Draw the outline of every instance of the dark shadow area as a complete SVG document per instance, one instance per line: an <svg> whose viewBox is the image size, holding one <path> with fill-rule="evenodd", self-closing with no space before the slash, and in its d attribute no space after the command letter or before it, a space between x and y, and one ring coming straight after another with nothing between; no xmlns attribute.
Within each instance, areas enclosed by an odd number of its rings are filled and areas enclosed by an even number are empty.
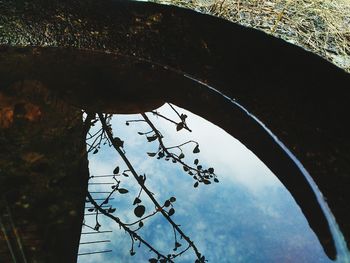
<svg viewBox="0 0 350 263"><path fill-rule="evenodd" d="M9 88L19 81L34 80L50 90L51 97L80 109L119 113L131 113L142 112L156 108L166 101L182 106L220 126L247 146L273 171L294 197L330 258L335 258L336 253L332 236L322 210L311 188L295 164L261 127L230 102L217 93L185 77L185 73L214 87L224 94L235 99L247 108L273 131L299 159L310 173L324 195L348 242L350 238L349 192L350 152L349 128L347 124L349 94L346 89L350 82L349 75L317 56L255 30L242 27L223 20L199 14L188 10L145 3L110 1L26 1L19 5L17 1L0 2L0 61L0 80L2 101L11 96L18 97ZM4 134L1 145L14 145L9 135ZM4 175L4 168L1 167L1 180L9 178ZM83 186L78 186L82 194L87 189ZM15 187L0 183L3 188Z"/></svg>
<svg viewBox="0 0 350 263"><path fill-rule="evenodd" d="M50 97L48 90L40 82L30 81L20 81L0 91L0 211L0 222L1 226L0 251L1 262L75 262L77 253L85 198L88 177L87 160L84 153L86 149L82 121L82 114L80 110Z"/></svg>

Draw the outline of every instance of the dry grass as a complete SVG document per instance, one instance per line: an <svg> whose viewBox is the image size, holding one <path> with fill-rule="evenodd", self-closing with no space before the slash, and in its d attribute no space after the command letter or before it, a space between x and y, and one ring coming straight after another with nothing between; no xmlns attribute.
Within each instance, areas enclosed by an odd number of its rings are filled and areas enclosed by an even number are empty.
<svg viewBox="0 0 350 263"><path fill-rule="evenodd" d="M191 0L151 0L157 2L176 5L193 9L205 13L211 14L247 26L262 30L268 33L300 46L317 54L334 63L334 64L350 73L350 0Z"/></svg>

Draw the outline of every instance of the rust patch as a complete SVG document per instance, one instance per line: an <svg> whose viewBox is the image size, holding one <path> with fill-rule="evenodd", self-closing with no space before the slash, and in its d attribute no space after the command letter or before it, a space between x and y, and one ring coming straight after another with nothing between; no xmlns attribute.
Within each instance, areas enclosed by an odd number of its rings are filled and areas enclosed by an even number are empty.
<svg viewBox="0 0 350 263"><path fill-rule="evenodd" d="M13 114L14 116L13 109L10 107L5 107L0 110L0 128L8 128L12 125L13 121Z"/></svg>

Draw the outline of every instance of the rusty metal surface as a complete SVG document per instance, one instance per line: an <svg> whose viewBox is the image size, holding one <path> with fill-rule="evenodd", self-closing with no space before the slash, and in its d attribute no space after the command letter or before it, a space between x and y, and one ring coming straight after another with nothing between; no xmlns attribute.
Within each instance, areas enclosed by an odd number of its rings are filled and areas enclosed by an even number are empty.
<svg viewBox="0 0 350 263"><path fill-rule="evenodd" d="M211 85L225 94L236 99L256 115L295 153L311 174L325 196L348 242L350 238L349 192L350 152L349 128L347 124L350 78L348 74L317 56L260 32L187 10L144 3L117 1L0 1L0 89L19 79L40 79L67 99L81 106L95 105L96 109L103 109L103 101L120 96L136 101L132 107L134 111L150 108L165 100L174 101L188 106L223 127L233 135L242 139L277 175L294 196L330 256L335 254L330 240L326 222L322 218L322 212L315 207L315 198L308 191L308 186L302 178L292 176L293 172L285 173L288 161L273 145L271 141L254 139L254 135L235 129L230 114L226 114L230 107L215 99L207 99L206 95L198 96L199 87L182 78L185 73ZM215 105L213 112L208 112L203 103ZM82 92L87 90L92 93L82 96ZM112 98L105 94L113 94ZM142 107L135 106L144 103Z"/></svg>
<svg viewBox="0 0 350 263"><path fill-rule="evenodd" d="M84 210L85 195L87 187L88 173L82 122L82 114L80 110L52 97L42 84L34 81L21 81L0 92L0 194L0 219L1 223L0 254L1 262L72 262L76 261Z"/></svg>

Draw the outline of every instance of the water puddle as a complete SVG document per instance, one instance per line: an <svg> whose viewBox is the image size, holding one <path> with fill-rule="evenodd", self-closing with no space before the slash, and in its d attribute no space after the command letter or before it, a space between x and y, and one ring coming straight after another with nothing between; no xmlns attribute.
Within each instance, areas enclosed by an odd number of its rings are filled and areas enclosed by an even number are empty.
<svg viewBox="0 0 350 263"><path fill-rule="evenodd" d="M155 111L171 120L179 120L177 113L187 116L186 123L192 132L162 117L147 113L149 120L161 134L164 145L188 166L207 170L208 182L199 184L184 166L170 157L159 155L159 140L153 138L152 128L144 120L141 115L113 115L110 122L114 135L124 142L122 149L138 175L146 176L145 185L167 213L193 242L207 262L295 262L296 256L299 262L333 262L327 256L299 207L289 192L269 169L248 149L241 143L223 130L202 118L184 109L166 104ZM89 155L89 166L91 178L89 182L89 192L99 205L134 231L161 254L179 255L174 258L174 262L196 262L196 253L181 236L164 217L133 177L126 164L114 149L106 144L101 143L101 148L94 149ZM87 202L79 250L78 262L149 262L149 259L157 260L157 255L137 239L133 241L129 233L109 217L99 214L96 218L96 211L91 202ZM98 131L101 127L97 122L90 132L91 136ZM108 202L102 204L115 188L119 189L109 196ZM135 208L142 205L145 212ZM344 262L342 258L338 258L338 262ZM92 144L93 138L86 142Z"/></svg>

